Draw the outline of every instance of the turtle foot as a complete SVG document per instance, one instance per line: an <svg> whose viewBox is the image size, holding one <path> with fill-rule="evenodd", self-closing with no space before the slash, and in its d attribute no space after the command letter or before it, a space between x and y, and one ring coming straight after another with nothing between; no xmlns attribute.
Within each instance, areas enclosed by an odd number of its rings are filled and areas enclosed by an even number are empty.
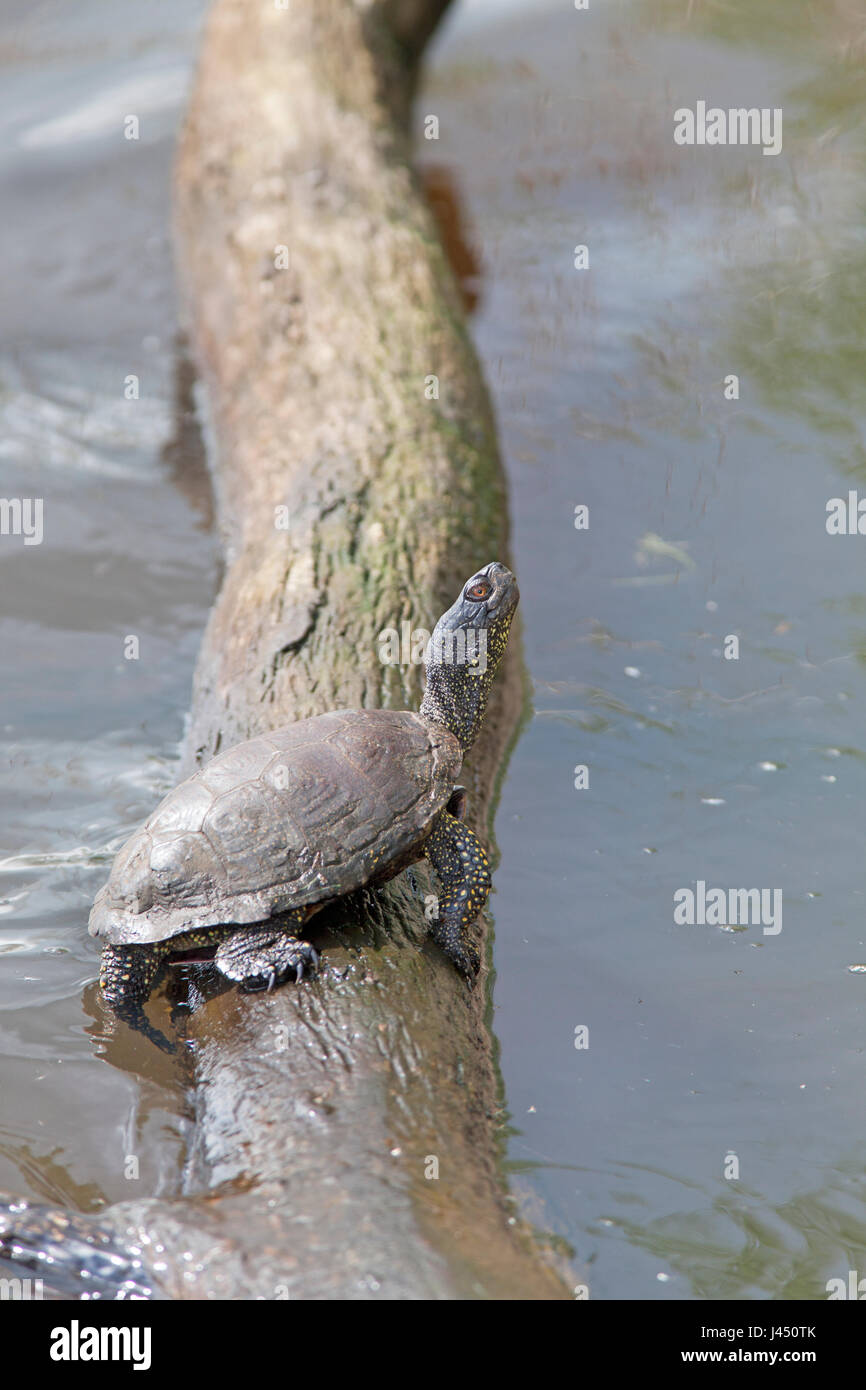
<svg viewBox="0 0 866 1390"><path fill-rule="evenodd" d="M451 949L446 948L446 952L458 970L470 983L474 983L480 969L480 956L478 951L472 944L463 943Z"/></svg>
<svg viewBox="0 0 866 1390"><path fill-rule="evenodd" d="M248 928L230 935L219 947L213 962L223 975L242 986L245 991L270 990L281 984L292 974L298 982L308 973L312 973L318 965L319 956L311 943L278 930L256 931Z"/></svg>

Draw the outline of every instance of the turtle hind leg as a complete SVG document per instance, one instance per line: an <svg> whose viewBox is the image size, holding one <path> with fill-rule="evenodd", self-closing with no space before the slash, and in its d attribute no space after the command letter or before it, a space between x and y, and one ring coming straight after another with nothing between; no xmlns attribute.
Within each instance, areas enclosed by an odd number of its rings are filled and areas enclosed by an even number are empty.
<svg viewBox="0 0 866 1390"><path fill-rule="evenodd" d="M297 981L302 980L306 972L312 972L318 964L318 954L310 942L302 939L289 928L293 925L301 926L310 915L308 909L303 908L286 915L289 925L284 928L274 922L255 927L245 927L229 934L220 944L213 961L221 973L248 991L271 990L293 973Z"/></svg>
<svg viewBox="0 0 866 1390"><path fill-rule="evenodd" d="M104 998L114 1009L126 1002L145 1003L155 983L166 957L166 951L159 945L137 945L127 946L108 944L103 947L101 958L99 982Z"/></svg>
<svg viewBox="0 0 866 1390"><path fill-rule="evenodd" d="M479 954L471 939L469 928L485 905L492 884L486 851L475 833L446 809L440 815L426 844L425 851L444 889L438 902L438 915L430 924L431 935L463 974L471 978L477 975L480 964Z"/></svg>
<svg viewBox="0 0 866 1390"><path fill-rule="evenodd" d="M102 995L114 1014L130 1027L146 1036L162 1051L172 1053L177 1049L147 1018L143 1007L156 981L166 957L166 952L158 946L122 946L110 944L104 946L101 957L99 982Z"/></svg>

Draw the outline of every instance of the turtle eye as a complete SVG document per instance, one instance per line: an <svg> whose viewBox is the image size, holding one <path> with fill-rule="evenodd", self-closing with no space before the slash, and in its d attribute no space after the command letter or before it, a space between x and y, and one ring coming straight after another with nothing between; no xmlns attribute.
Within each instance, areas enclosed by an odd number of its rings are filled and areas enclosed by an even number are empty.
<svg viewBox="0 0 866 1390"><path fill-rule="evenodd" d="M492 585L485 579L481 579L466 589L464 596L468 599L474 601L481 601L489 597L492 591Z"/></svg>

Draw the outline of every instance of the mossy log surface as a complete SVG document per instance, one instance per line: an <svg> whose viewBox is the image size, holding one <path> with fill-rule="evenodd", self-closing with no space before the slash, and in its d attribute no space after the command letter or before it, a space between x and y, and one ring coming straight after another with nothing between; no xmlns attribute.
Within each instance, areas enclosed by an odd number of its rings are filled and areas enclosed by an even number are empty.
<svg viewBox="0 0 866 1390"><path fill-rule="evenodd" d="M489 405L450 270L411 166L407 116L420 52L446 3L420 0L292 0L285 11L256 0L217 0L210 15L177 163L176 243L189 340L203 386L225 572L197 665L185 771L240 739L332 707L418 707L421 668L382 665L377 634L404 621L429 630L469 574L493 558L508 560L506 499ZM230 991L210 1000L189 1020L197 1110L186 1197L122 1202L94 1222L52 1214L61 1242L136 1254L142 1265L129 1276L172 1298L563 1298L569 1290L513 1215L499 1172L500 1100L486 1016L485 974L472 990L426 937L422 898L431 882L420 865L416 873L328 909L312 937L325 950L318 978L259 997ZM471 820L487 840L495 778L519 719L524 684L514 638L485 728L466 768ZM27 1246L33 1213L18 1216L19 1245ZM438 400L424 389L438 377Z"/></svg>

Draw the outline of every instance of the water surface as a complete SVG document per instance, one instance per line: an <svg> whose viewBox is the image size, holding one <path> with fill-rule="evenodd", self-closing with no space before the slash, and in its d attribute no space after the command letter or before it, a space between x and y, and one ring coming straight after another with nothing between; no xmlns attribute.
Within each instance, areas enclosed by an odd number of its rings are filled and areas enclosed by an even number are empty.
<svg viewBox="0 0 866 1390"><path fill-rule="evenodd" d="M578 14L560 6L496 19L457 12L439 43L418 111L440 115L439 143L420 142L423 157L451 169L483 264L474 329L495 399L511 489L533 714L510 765L497 820L495 1023L512 1126L508 1157L547 1226L571 1243L595 1298L822 1298L826 1279L866 1270L866 1180L863 1161L864 974L849 969L866 961L861 810L866 789L863 538L826 535L826 500L864 483L864 276L862 40L853 7L735 2L724 7L604 3ZM784 108L784 151L675 146L673 111L702 99L709 105ZM711 886L783 890L783 931L674 925L673 893L701 879ZM740 376L740 400L724 400L727 374ZM573 269L575 245L589 246L589 270ZM574 530L575 505L589 506L589 530ZM739 637L739 661L722 656L729 635ZM589 768L589 789L574 790L579 765ZM589 1048L575 1049L577 1026L589 1027Z"/></svg>
<svg viewBox="0 0 866 1390"><path fill-rule="evenodd" d="M476 276L473 328L495 401L510 483L532 708L506 775L496 825L494 1022L510 1119L508 1162L540 1225L570 1246L595 1298L823 1298L825 1280L866 1268L862 1101L866 948L860 812L866 787L866 606L860 538L826 535L826 500L864 483L862 50L853 10L839 2L818 25L808 4L732 0L723 10L669 3L594 3L590 11L483 0L458 6L438 41L417 113L440 116L440 139L418 149L457 186ZM203 5L196 0L122 10L102 0L67 6L13 3L0 35L0 190L17 216L0 224L5 278L0 349L0 494L45 497L44 543L0 542L0 758L0 1188L89 1210L125 1197L180 1189L189 1116L182 1075L139 1039L116 1067L104 1059L86 914L112 852L174 780L193 663L217 577L217 549L190 449L190 403L178 369L168 229L170 153ZM675 147L672 111L696 102L784 108L784 153ZM779 935L674 924L673 894L701 879L712 886L782 888L785 915ZM141 139L123 140L122 118L140 112ZM589 245L590 269L573 269L574 245ZM740 400L723 399L727 374L740 375ZM577 504L589 506L589 530L574 530ZM721 655L728 636L739 636L739 661ZM140 377L140 399L124 399L128 375ZM728 1154L739 1159L739 1180L723 1177ZM590 787L575 791L575 767L586 765ZM124 659L127 637L139 638L139 660ZM589 1028L589 1049L574 1048L577 1027Z"/></svg>

